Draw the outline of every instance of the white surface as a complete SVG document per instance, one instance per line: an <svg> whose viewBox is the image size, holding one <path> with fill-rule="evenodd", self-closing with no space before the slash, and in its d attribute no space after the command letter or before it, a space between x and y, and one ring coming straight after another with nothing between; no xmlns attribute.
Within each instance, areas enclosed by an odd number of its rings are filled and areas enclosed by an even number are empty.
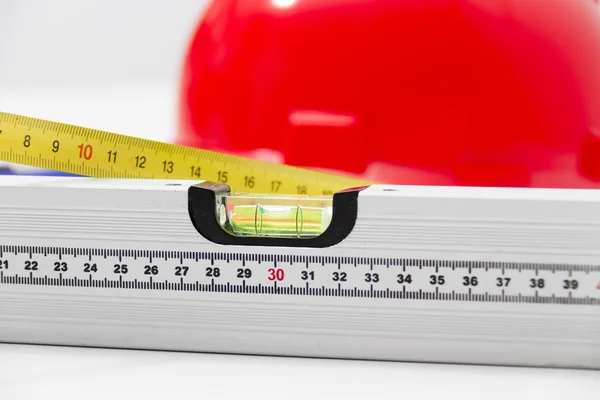
<svg viewBox="0 0 600 400"><path fill-rule="evenodd" d="M587 371L529 369L351 361L260 357L119 350L0 345L0 398L14 400L38 398L67 400L118 399L262 399L400 399L504 399L597 399L600 388L600 377L597 372Z"/></svg>
<svg viewBox="0 0 600 400"><path fill-rule="evenodd" d="M556 399L598 399L600 391L600 371L561 370L299 359L29 346L0 345L0 400L39 399L201 399L224 398L229 399L344 398L493 399L531 398ZM151 1L135 0L86 1L72 0L0 0L0 110L28 115L161 140L171 140L175 126L178 62L187 41L186 35L206 0Z"/></svg>

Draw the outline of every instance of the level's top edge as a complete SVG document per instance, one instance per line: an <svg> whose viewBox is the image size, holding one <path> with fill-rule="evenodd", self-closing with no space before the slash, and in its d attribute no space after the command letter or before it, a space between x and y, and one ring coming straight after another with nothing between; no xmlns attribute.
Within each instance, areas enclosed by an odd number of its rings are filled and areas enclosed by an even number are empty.
<svg viewBox="0 0 600 400"><path fill-rule="evenodd" d="M562 189L516 188L467 187L445 186L388 185L372 185L361 191L360 197L393 197L465 199L470 198L500 200L504 199L570 201L600 201L600 189ZM186 191L190 186L205 182L202 180L133 179L105 179L81 177L18 176L0 176L0 187L37 187L70 188L110 189L153 190L178 191Z"/></svg>

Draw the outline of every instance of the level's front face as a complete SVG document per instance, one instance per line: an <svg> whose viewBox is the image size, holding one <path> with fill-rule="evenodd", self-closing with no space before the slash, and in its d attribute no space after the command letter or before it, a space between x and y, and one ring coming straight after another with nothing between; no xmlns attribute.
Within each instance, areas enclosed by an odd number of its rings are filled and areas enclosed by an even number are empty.
<svg viewBox="0 0 600 400"><path fill-rule="evenodd" d="M0 185L0 341L185 350L424 361L588 367L600 368L600 196L597 192L457 188L371 187L339 192L332 198L266 198L228 193L225 186L186 181L111 181L80 179L46 179L2 177Z"/></svg>

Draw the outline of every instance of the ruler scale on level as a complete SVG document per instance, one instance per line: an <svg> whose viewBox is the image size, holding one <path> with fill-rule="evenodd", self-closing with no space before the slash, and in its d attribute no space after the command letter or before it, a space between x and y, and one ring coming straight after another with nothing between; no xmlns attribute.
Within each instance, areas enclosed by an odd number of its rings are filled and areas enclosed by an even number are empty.
<svg viewBox="0 0 600 400"><path fill-rule="evenodd" d="M233 353L436 362L600 368L600 191L564 190L387 186L376 185L337 192L332 199L301 196L253 196L229 193L228 186L204 181L119 179L0 177L0 341L6 342Z"/></svg>
<svg viewBox="0 0 600 400"><path fill-rule="evenodd" d="M226 183L235 191L267 193L285 193L330 195L339 190L371 183L363 180L270 163L209 151L159 142L8 113L0 112L0 160L25 165L99 178L198 179Z"/></svg>
<svg viewBox="0 0 600 400"><path fill-rule="evenodd" d="M227 293L269 294L276 295L351 297L386 299L404 299L473 302L584 305L599 306L600 265L575 265L489 262L419 259L391 259L352 257L292 256L280 254L212 253L169 251L147 251L132 249L65 248L26 246L1 246L0 251L0 283L8 285L41 285L46 286Z"/></svg>

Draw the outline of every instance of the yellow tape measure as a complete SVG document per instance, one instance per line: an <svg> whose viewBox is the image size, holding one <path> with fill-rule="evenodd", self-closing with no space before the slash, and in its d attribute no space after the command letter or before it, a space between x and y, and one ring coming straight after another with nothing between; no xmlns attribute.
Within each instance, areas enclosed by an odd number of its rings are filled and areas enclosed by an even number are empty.
<svg viewBox="0 0 600 400"><path fill-rule="evenodd" d="M270 163L204 150L132 137L18 115L0 112L0 160L8 162L98 178L182 179L207 180L229 184L233 191L242 192L327 195L346 188L372 184L371 182L289 166Z"/></svg>

